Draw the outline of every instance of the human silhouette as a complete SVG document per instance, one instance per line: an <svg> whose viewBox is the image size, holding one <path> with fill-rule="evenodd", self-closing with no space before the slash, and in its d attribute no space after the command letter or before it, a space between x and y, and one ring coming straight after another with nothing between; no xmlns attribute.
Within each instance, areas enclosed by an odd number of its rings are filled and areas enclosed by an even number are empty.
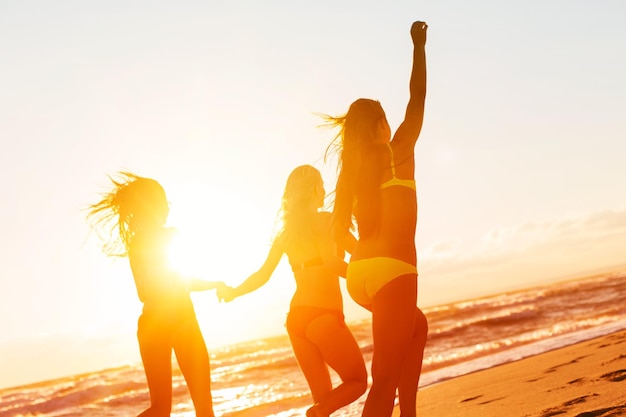
<svg viewBox="0 0 626 417"><path fill-rule="evenodd" d="M89 206L87 218L96 230L111 229L103 248L107 255L128 256L138 295L144 307L138 321L137 337L150 395L150 407L138 415L144 417L161 417L170 415L172 403L172 366L171 359L173 350L186 382L193 402L197 417L214 417L212 402L209 355L197 321L189 292L213 289L219 287L220 283L185 278L169 267L167 251L175 234L175 230L165 226L170 211L164 189L156 180L122 171L118 180L111 178L113 188L103 195L100 201Z"/></svg>
<svg viewBox="0 0 626 417"><path fill-rule="evenodd" d="M364 417L391 417L397 389L402 417L416 417L416 395L428 329L426 317L417 306L417 259L415 241L417 217L417 204L414 174L415 163L414 148L422 127L426 90L425 48L427 25L423 22L414 22L411 28L413 45L413 62L409 88L410 96L403 121L393 136L382 107L378 101L361 98L352 103L344 117L325 117L329 125L340 129L329 150L334 144L339 156L339 171L336 189L333 226L336 239L341 242L356 222L359 237L347 269L347 287L352 298L358 303L372 312L373 349L372 384L362 413Z"/></svg>
<svg viewBox="0 0 626 417"><path fill-rule="evenodd" d="M357 343L344 321L342 297L339 284L339 275L344 276L347 265L343 260L345 252L354 241L346 240L348 246L338 247L331 236L331 213L320 210L324 204L325 192L320 172L309 164L294 169L288 178L283 196L281 209L283 224L282 230L278 233L261 268L235 288L227 287L218 289L217 296L227 301L258 289L268 281L284 254L288 257L296 283L296 289L291 301L286 323L286 327L296 359L309 385L314 403L306 412L307 417L327 417L336 410L358 399L367 389L367 374L363 358ZM334 369L341 379L342 383L333 389L328 367Z"/></svg>

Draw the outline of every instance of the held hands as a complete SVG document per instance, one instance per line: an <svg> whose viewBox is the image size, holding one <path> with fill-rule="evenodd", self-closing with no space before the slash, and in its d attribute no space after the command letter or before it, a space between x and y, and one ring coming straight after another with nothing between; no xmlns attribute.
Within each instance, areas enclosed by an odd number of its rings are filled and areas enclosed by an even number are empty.
<svg viewBox="0 0 626 417"><path fill-rule="evenodd" d="M224 285L218 288L217 287L216 295L219 301L229 302L233 300L233 299L237 297L236 290L228 285Z"/></svg>
<svg viewBox="0 0 626 417"><path fill-rule="evenodd" d="M417 21L412 24L411 30L411 35L413 42L415 46L421 46L425 45L426 41L426 35L428 26L425 22Z"/></svg>

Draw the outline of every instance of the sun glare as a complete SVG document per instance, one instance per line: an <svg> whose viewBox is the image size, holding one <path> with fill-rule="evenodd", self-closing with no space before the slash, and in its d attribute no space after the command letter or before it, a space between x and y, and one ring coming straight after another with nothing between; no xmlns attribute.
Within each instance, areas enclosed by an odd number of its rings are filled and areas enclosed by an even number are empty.
<svg viewBox="0 0 626 417"><path fill-rule="evenodd" d="M168 196L172 203L168 225L178 230L168 252L170 265L184 276L209 281L222 281L229 285L236 286L260 267L267 253L273 226L272 209L261 214L257 210L250 210L251 204L245 195L228 194L222 189L213 189L203 184L191 184L184 187L168 186ZM265 295L261 290L228 303L219 303L213 290L192 294L198 319L209 340L216 342L218 338L229 342L236 339L247 339L246 335L256 335L266 327L269 333L282 330L282 319L268 321L262 317L268 310L268 296L272 297L272 304L276 304L278 296L289 299L291 294L288 289L282 294L285 281L276 275L262 290L271 291L271 295ZM205 194L198 193L198 189L207 190ZM262 203L255 201L255 209ZM228 203L215 205L215 201ZM219 200L215 199L216 194L220 196Z"/></svg>
<svg viewBox="0 0 626 417"><path fill-rule="evenodd" d="M197 239L186 235L186 233L178 231L177 235L171 244L168 250L169 263L172 268L186 277L196 275L201 268L200 258L193 252L196 252L198 248L194 243Z"/></svg>

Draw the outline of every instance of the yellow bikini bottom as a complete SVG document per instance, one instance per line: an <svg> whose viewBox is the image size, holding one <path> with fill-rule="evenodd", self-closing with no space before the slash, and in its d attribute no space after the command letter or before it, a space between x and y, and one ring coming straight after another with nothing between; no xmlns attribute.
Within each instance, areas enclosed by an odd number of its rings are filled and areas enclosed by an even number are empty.
<svg viewBox="0 0 626 417"><path fill-rule="evenodd" d="M347 286L348 291L353 300L359 304L366 306L372 304L373 298L377 291L385 285L400 276L411 274L417 274L417 268L416 266L394 258L384 257L376 257L352 261L348 264L346 276Z"/></svg>

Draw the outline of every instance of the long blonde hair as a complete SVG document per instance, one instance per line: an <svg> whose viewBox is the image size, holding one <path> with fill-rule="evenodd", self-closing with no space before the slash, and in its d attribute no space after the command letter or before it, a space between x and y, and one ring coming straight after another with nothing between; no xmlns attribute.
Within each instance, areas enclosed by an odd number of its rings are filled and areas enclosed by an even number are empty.
<svg viewBox="0 0 626 417"><path fill-rule="evenodd" d="M121 172L117 174L119 179L109 177L113 185L112 189L102 194L101 200L87 207L87 219L90 225L103 241L103 252L111 256L127 256L133 236L139 231L143 229L164 225L169 213L169 208L164 189L156 180L139 176L130 172Z"/></svg>
<svg viewBox="0 0 626 417"><path fill-rule="evenodd" d="M310 165L302 165L294 169L288 177L282 199L281 210L282 229L279 233L279 239L286 250L291 249L304 248L311 244L316 237L315 218L318 208L323 205L324 192L322 178L320 172Z"/></svg>
<svg viewBox="0 0 626 417"><path fill-rule="evenodd" d="M335 237L341 239L353 226L353 216L357 224L359 236L364 237L370 235L377 229L380 210L380 200L379 187L381 180L383 164L381 148L385 145L376 142L377 127L385 114L379 102L374 100L361 98L352 103L347 113L342 116L322 116L327 121L326 126L339 129L338 133L327 149L326 158L331 153L335 153L339 156L338 167L338 176L333 214L334 222Z"/></svg>

